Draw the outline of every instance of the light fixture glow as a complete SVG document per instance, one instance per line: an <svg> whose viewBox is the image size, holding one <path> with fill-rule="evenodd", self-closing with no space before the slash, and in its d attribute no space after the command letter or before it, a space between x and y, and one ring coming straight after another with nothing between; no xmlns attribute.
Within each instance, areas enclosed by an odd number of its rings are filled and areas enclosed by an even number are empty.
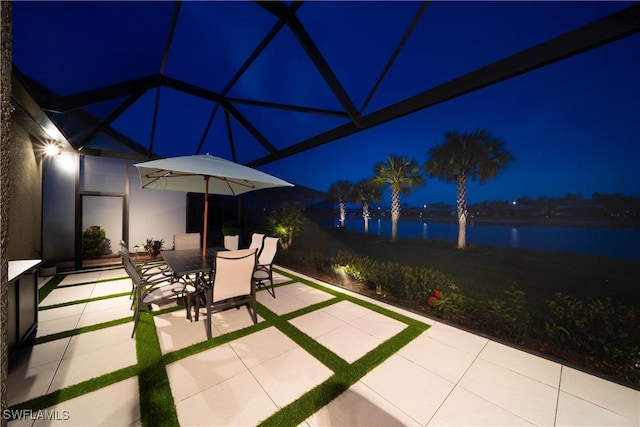
<svg viewBox="0 0 640 427"><path fill-rule="evenodd" d="M53 156L60 155L61 153L61 147L56 143L46 143L44 147L44 152L46 156Z"/></svg>

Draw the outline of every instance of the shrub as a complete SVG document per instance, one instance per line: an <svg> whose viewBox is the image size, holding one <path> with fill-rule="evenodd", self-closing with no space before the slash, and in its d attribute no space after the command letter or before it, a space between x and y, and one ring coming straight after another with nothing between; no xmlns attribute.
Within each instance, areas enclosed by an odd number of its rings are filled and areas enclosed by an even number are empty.
<svg viewBox="0 0 640 427"><path fill-rule="evenodd" d="M296 202L288 202L282 204L271 212L268 218L270 228L273 235L279 237L282 248L286 250L290 247L293 241L293 237L301 232L302 228L303 218L302 211Z"/></svg>
<svg viewBox="0 0 640 427"><path fill-rule="evenodd" d="M279 251L276 256L279 263L280 262L289 263L301 267L326 273L331 271L331 265L329 259L325 253L318 251Z"/></svg>
<svg viewBox="0 0 640 427"><path fill-rule="evenodd" d="M525 341L530 334L532 326L532 318L527 306L526 294L512 286L504 291L507 297L506 301L490 300L487 304L485 315L484 323L492 328L492 333L501 338L510 340L517 343Z"/></svg>
<svg viewBox="0 0 640 427"><path fill-rule="evenodd" d="M435 312L438 315L444 319L450 321L457 321L464 317L469 307L467 299L459 292L459 288L454 284L450 284L448 287L449 291L436 289L428 299L428 304Z"/></svg>
<svg viewBox="0 0 640 427"><path fill-rule="evenodd" d="M342 270L356 279L362 282L370 289L375 289L378 285L385 291L401 299L409 299L426 304L429 294L435 289L451 281L442 273L431 268L402 265L397 263L374 260L368 257L358 256L345 251L340 251L331 261L334 270Z"/></svg>
<svg viewBox="0 0 640 427"><path fill-rule="evenodd" d="M221 228L221 232L223 236L234 235L239 235L241 231L241 228L237 221L233 220L228 220L223 223Z"/></svg>
<svg viewBox="0 0 640 427"><path fill-rule="evenodd" d="M548 304L551 309L551 317L545 324L545 330L549 337L585 350L590 353L610 358L626 366L633 367L637 363L640 352L640 328L638 328L638 314L637 309L616 303L610 298L587 301L581 301L572 296L562 294L558 292L553 300L549 300Z"/></svg>
<svg viewBox="0 0 640 427"><path fill-rule="evenodd" d="M84 259L91 259L100 258L104 248L106 237L105 232L100 226L92 226L83 231L82 250L82 255Z"/></svg>

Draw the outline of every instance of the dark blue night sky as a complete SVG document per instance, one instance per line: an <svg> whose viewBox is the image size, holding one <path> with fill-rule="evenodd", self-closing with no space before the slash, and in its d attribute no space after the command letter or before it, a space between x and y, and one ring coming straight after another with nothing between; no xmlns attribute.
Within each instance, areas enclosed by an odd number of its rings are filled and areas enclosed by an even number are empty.
<svg viewBox="0 0 640 427"><path fill-rule="evenodd" d="M422 164L430 147L443 141L445 132L452 130L471 131L481 126L504 140L517 159L507 171L482 186L470 182L468 193L469 202L546 196L560 197L568 193L620 193L640 197L640 35L635 35L280 161L259 168L291 182L324 191L336 180L356 181L371 176L374 164L392 153L411 157ZM165 69L161 69L162 56L174 3L168 2L14 2L14 62L21 71L63 96L159 72L218 93L276 20L254 2L184 2ZM432 2L363 114L370 113L637 2L477 2ZM297 15L359 109L420 4L415 2L308 2L302 5ZM229 91L226 96L333 109L341 107L307 58L296 54L302 49L290 32L283 30ZM153 150L163 156L194 154L214 103L163 87ZM255 107L238 104L238 108L278 149L345 123L345 119L278 110L265 114ZM143 146L149 143L156 90L149 90L111 125ZM428 179L426 186L401 199L405 204L420 205L438 202L455 203L455 186ZM223 115L218 113L201 151L230 158ZM245 163L267 154L236 122L234 128L239 162ZM87 111L105 118L122 99L87 107Z"/></svg>

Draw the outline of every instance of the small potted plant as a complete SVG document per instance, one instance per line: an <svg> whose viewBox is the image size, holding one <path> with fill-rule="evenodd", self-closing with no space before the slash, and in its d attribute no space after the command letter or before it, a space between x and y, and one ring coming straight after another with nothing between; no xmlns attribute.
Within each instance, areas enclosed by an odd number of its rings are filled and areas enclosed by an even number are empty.
<svg viewBox="0 0 640 427"><path fill-rule="evenodd" d="M224 247L229 250L237 250L239 243L239 235L241 231L241 228L238 222L234 220L226 220L222 225L221 230L223 237L224 243Z"/></svg>
<svg viewBox="0 0 640 427"><path fill-rule="evenodd" d="M149 254L152 260L156 258L160 253L163 248L164 241L163 239L157 240L155 240L151 238L152 239L147 239L146 243L144 246L145 251Z"/></svg>

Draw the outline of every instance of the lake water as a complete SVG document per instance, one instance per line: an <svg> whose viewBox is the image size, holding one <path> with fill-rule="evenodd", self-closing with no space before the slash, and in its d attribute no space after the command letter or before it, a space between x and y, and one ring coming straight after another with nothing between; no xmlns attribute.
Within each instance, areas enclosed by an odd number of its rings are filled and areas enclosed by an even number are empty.
<svg viewBox="0 0 640 427"><path fill-rule="evenodd" d="M615 228L571 227L512 224L486 224L470 221L467 225L467 244L473 244L578 253L640 260L640 228ZM449 241L456 245L458 234L458 223L438 222L406 221L400 220L398 224L398 237ZM369 225L369 234L384 236L391 236L391 221L387 219L371 219ZM350 231L364 233L364 221L360 218L348 218L345 223L345 228Z"/></svg>

